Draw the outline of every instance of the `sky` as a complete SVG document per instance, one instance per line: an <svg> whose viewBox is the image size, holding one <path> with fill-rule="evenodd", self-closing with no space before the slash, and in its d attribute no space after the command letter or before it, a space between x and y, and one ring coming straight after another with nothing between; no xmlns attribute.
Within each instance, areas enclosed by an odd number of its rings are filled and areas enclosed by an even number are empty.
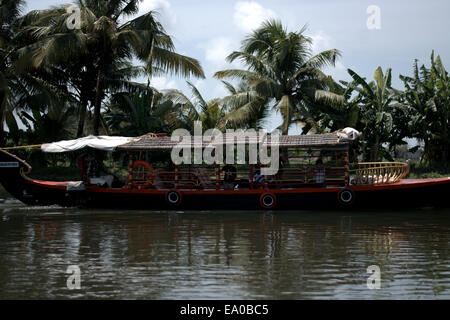
<svg viewBox="0 0 450 320"><path fill-rule="evenodd" d="M205 71L206 79L185 79L178 77L162 76L153 78L150 84L160 90L176 88L190 94L185 81L190 80L199 90L206 99L224 96L227 92L221 82L212 76L216 71L239 66L226 63L225 57L239 48L242 40L266 19L275 18L281 20L289 31L298 31L305 25L309 26L305 34L313 38L313 49L314 53L334 48L342 51L342 57L335 66L323 70L338 80L351 80L346 69L351 69L369 80L373 80L373 75L377 67L392 68L394 88L403 89L402 82L398 79L399 74L411 74L414 59L419 59L419 63L429 65L432 50L441 57L448 71L450 64L450 20L448 16L450 9L450 0L369 0L259 0L253 1L231 0L142 0L139 15L155 9L158 13L158 17L167 31L173 38L177 52L198 59ZM27 0L27 11L46 8L74 2L70 0ZM282 122L279 114L274 113L266 123L266 129L271 131Z"/></svg>

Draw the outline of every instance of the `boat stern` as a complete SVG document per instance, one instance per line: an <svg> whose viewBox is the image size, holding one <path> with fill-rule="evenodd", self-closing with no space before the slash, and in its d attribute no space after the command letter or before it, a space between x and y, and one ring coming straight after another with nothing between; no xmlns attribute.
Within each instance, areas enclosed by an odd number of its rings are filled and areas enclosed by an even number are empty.
<svg viewBox="0 0 450 320"><path fill-rule="evenodd" d="M24 175L31 172L31 167L28 163L16 156L4 150L0 149L0 183L2 184L6 191L16 198L25 203L32 203L31 199L27 199L26 188L26 184L25 180Z"/></svg>

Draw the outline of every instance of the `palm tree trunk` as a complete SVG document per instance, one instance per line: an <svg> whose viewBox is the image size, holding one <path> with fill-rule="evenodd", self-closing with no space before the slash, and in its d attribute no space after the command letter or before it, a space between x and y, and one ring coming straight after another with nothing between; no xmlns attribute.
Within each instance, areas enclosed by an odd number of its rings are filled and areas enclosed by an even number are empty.
<svg viewBox="0 0 450 320"><path fill-rule="evenodd" d="M0 147L5 145L6 139L5 140L4 123L4 110L3 110L6 103L5 102L5 96L4 92L0 92Z"/></svg>
<svg viewBox="0 0 450 320"><path fill-rule="evenodd" d="M103 76L102 67L100 66L97 76L96 91L95 102L94 107L93 128L93 135L97 136L99 135L100 119L101 104L103 99L103 91L102 84Z"/></svg>
<svg viewBox="0 0 450 320"><path fill-rule="evenodd" d="M79 119L77 133L77 138L79 138L83 136L84 134L84 128L86 115L87 107L87 100L84 96L83 98L82 96L81 101L79 116Z"/></svg>
<svg viewBox="0 0 450 320"><path fill-rule="evenodd" d="M3 126L3 121L1 121L0 124L0 147L6 146L5 145L5 134ZM0 120L2 120L1 118Z"/></svg>
<svg viewBox="0 0 450 320"><path fill-rule="evenodd" d="M379 149L379 142L380 138L378 134L377 133L375 140L374 148L373 150L372 157L371 161L373 162L377 161L378 157Z"/></svg>

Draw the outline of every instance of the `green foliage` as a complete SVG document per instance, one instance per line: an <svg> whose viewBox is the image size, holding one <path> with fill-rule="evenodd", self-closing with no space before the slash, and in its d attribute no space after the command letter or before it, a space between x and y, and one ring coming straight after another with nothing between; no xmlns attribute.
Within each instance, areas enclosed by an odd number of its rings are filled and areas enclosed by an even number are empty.
<svg viewBox="0 0 450 320"><path fill-rule="evenodd" d="M374 74L374 80L369 83L349 68L348 72L353 77L354 87L360 98L359 103L361 111L361 123L365 126L362 131L363 149L363 157L370 161L377 161L388 155L384 151L383 144L390 142L391 133L394 128L394 123L393 112L394 108L392 102L394 94L391 85L391 68L387 69L385 75L380 67L378 67Z"/></svg>
<svg viewBox="0 0 450 320"><path fill-rule="evenodd" d="M74 123L75 107L66 104L62 106L54 106L43 112L40 109L32 110L31 114L24 111L21 114L23 121L27 128L25 133L28 144L36 144L47 143L62 140L70 139L75 130Z"/></svg>
<svg viewBox="0 0 450 320"><path fill-rule="evenodd" d="M81 13L81 22L80 29L68 29L66 22L69 16L65 5L47 10L30 12L22 20L22 37L31 41L20 50L20 61L27 61L29 68L49 69L53 72L56 67L65 81L72 85L80 103L78 136L82 134L88 104L93 108L93 134L99 134L101 120L101 108L106 97L118 90L140 91L143 85L132 83L130 78L143 74L151 75L165 73L179 74L183 76L191 76L204 77L201 67L197 60L176 53L171 39L151 11L123 24L117 22L138 11L139 1L111 1L99 3L85 0L79 0L77 4ZM133 58L146 64L137 68L130 64Z"/></svg>
<svg viewBox="0 0 450 320"><path fill-rule="evenodd" d="M226 81L222 81L228 91L228 95L222 98L221 101L227 111L225 115L221 120L219 124L219 128L250 129L263 129L266 120L270 113L269 99L261 96L251 89L248 83L241 81L236 87Z"/></svg>
<svg viewBox="0 0 450 320"><path fill-rule="evenodd" d="M9 127L10 137L14 137L17 141L19 135L17 122L15 116L15 112L20 106L19 102L24 100L32 94L29 93L36 89L30 82L24 81L25 75L17 70L15 62L18 53L17 51L19 43L17 36L20 15L24 5L24 1L10 0L3 0L0 4L0 102L0 146L5 144L6 140L6 134L3 129L5 124Z"/></svg>
<svg viewBox="0 0 450 320"><path fill-rule="evenodd" d="M410 173L407 178L433 178L450 177L450 164L442 164L439 166L431 166L419 161L412 160L408 162L410 169Z"/></svg>
<svg viewBox="0 0 450 320"><path fill-rule="evenodd" d="M187 83L191 90L192 99L190 98L180 91L174 89L165 91L164 99L171 102L174 106L173 111L174 111L172 121L178 125L178 128L184 128L188 130L193 134L194 132L194 125L195 121L201 121L203 131L210 129L223 128L222 121L226 113L226 109L219 99L213 99L209 101L205 100L197 88L192 83L188 82Z"/></svg>
<svg viewBox="0 0 450 320"><path fill-rule="evenodd" d="M108 105L107 109L104 114L104 118L110 130L111 134L115 135L136 137L152 132L163 133L168 133L169 129L165 119L172 110L172 104L169 100L160 104L161 94L154 89L148 88L147 92L137 92L133 94L126 92L115 93Z"/></svg>
<svg viewBox="0 0 450 320"><path fill-rule="evenodd" d="M424 142L424 152L422 160L426 163L438 167L448 163L450 159L450 79L439 56L434 59L434 51L431 55L431 65L429 69L423 65L419 68L417 59L414 63L413 72L413 77L400 75L400 79L403 81L405 88L404 92L398 92L396 99L403 113L403 131L405 136L412 137Z"/></svg>
<svg viewBox="0 0 450 320"><path fill-rule="evenodd" d="M215 78L237 80L237 84L222 81L229 93L224 97L206 100L196 87L189 81L190 97L178 90L158 91L147 84L134 82L135 77L175 74L183 76L205 77L198 60L176 53L172 40L152 11L124 23L119 23L138 12L140 0L91 1L81 0L76 1L81 11L81 29L70 29L67 25L67 5L22 14L24 0L2 0L0 6L0 144L34 144L83 136L88 133L138 136L151 132L170 132L180 127L193 131L194 121L202 121L203 130L215 128L222 130L229 128L256 129L262 128L271 111L281 112L283 122L278 129L285 135L293 124L300 124L304 133L312 132L325 133L352 126L363 134L355 145L354 161L359 153L366 161L391 160L400 146L405 147L405 138L415 139L424 146L421 165L440 174L446 170L450 159L449 127L450 83L448 74L440 57L432 53L430 67L420 66L415 60L412 76L399 76L405 85L403 91L392 88L391 69L376 68L371 82L349 69L352 82L336 81L322 72L324 67L333 65L342 54L334 48L312 55L312 38L305 35L306 27L290 33L279 20L268 20L243 40L239 51L233 52L227 57L228 62L241 62L246 68L222 70L215 73ZM6 124L8 132L2 130Z"/></svg>
<svg viewBox="0 0 450 320"><path fill-rule="evenodd" d="M335 49L324 51L316 55L312 55L312 39L304 35L305 27L297 32L288 32L278 20L270 20L265 22L242 42L241 51L231 53L227 58L230 63L238 60L246 66L247 70L232 69L216 72L215 77L222 79L237 79L246 83L248 87L247 92L240 92L245 98L240 102L242 110L236 111L240 107L235 107L235 113L233 117L235 121L240 117L246 120L250 112L254 112L257 104L262 105L272 102L274 108L283 116L283 122L279 129L286 135L292 123L303 123L305 133L312 129L316 129L317 125L312 115L317 100L338 104L342 103L342 98L326 90L326 77L320 69L328 65L334 65L337 58L341 55L339 51Z"/></svg>

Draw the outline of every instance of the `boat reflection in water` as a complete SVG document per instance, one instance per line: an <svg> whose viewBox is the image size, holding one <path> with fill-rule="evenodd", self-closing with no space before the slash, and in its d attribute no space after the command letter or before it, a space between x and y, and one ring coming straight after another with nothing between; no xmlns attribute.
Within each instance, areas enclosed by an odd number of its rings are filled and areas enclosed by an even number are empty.
<svg viewBox="0 0 450 320"><path fill-rule="evenodd" d="M17 207L2 204L2 219L0 225L0 249L1 265L0 298L119 298L170 299L314 299L323 298L356 299L450 298L450 223L447 218L448 210L422 210L398 212L300 212L241 212L237 211L201 212L153 212L87 211L61 208ZM80 266L81 274L81 290L67 290L67 268L72 265ZM367 266L378 265L381 271L381 290L367 289Z"/></svg>

